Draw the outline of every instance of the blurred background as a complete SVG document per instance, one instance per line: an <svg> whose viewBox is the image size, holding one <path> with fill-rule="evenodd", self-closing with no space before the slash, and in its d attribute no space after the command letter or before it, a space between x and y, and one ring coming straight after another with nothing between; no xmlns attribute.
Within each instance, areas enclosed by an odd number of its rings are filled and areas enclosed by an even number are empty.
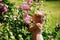
<svg viewBox="0 0 60 40"><path fill-rule="evenodd" d="M9 10L9 12L5 14L1 14L0 12L0 23L1 21L0 26L0 40L30 40L31 38L31 34L32 33L28 32L27 26L24 22L22 17L24 12L25 11L23 11L18 8L23 1L25 2L27 0L2 0L4 1L0 2L1 5L1 3L4 4ZM37 1L41 1L39 3L42 1L43 1L44 7L43 9L46 14L46 20L43 27L43 33L42 33L44 40L60 40L60 28L57 28L57 23L59 23L60 21L60 0L39 0ZM34 0L34 3L30 6L33 6L34 8L31 12L30 16L31 15L33 15L35 7L36 7L39 9L38 6L37 6L34 4L36 0Z"/></svg>

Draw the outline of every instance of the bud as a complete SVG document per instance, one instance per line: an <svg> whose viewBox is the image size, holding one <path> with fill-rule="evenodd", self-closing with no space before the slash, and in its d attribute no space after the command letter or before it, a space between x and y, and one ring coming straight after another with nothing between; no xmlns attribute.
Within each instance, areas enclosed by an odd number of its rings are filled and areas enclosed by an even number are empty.
<svg viewBox="0 0 60 40"><path fill-rule="evenodd" d="M58 23L57 24L57 28L59 28L60 30L60 22Z"/></svg>
<svg viewBox="0 0 60 40"><path fill-rule="evenodd" d="M2 23L0 23L0 26L2 26Z"/></svg>
<svg viewBox="0 0 60 40"><path fill-rule="evenodd" d="M17 16L13 16L13 19L16 20L17 20Z"/></svg>
<svg viewBox="0 0 60 40"><path fill-rule="evenodd" d="M47 37L50 38L50 39L54 37L51 35Z"/></svg>
<svg viewBox="0 0 60 40"><path fill-rule="evenodd" d="M39 2L36 2L36 6L39 6L40 5Z"/></svg>
<svg viewBox="0 0 60 40"><path fill-rule="evenodd" d="M33 0L27 0L28 5L29 4L32 4Z"/></svg>

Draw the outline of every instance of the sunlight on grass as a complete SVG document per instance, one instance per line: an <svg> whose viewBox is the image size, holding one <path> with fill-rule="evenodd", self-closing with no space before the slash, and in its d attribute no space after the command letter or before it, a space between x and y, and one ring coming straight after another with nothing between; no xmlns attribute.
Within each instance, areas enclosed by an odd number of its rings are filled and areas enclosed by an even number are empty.
<svg viewBox="0 0 60 40"><path fill-rule="evenodd" d="M45 1L46 8L45 6L45 10L47 10L47 15L48 13L47 18L48 22L47 20L47 27L46 25L47 30L53 32L55 27L56 27L56 23L59 22L60 22L60 1L55 2L57 1L47 1L46 3Z"/></svg>

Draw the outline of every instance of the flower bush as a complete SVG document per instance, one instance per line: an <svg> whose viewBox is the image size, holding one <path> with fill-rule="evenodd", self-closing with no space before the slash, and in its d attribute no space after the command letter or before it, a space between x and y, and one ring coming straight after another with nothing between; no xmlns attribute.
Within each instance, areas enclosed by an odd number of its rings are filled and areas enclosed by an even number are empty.
<svg viewBox="0 0 60 40"><path fill-rule="evenodd" d="M40 11L44 11L44 7L43 9L44 5L43 1L41 1L29 0L22 2L21 0L21 3L17 8L15 2L12 3L8 0L0 0L0 40L30 40L31 38L31 34L32 33L28 32L28 27L27 29L28 25L26 24L35 23L33 22L32 22L31 18L34 14L36 11ZM43 28L43 34L44 40L48 40L55 39L58 31L60 30L56 27L55 27L53 32L49 33L51 32L48 32L48 29L46 33L45 29L46 31L46 26L48 26L47 23L49 21L44 21L46 22ZM47 15L46 15L47 17L49 16ZM48 20L48 19L49 18L45 19ZM41 12L41 13L42 13L43 12Z"/></svg>

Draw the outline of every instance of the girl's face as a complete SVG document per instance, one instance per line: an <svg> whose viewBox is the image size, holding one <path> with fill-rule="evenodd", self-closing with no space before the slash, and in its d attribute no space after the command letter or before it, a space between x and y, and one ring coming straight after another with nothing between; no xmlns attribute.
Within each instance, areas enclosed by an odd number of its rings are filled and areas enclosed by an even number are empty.
<svg viewBox="0 0 60 40"><path fill-rule="evenodd" d="M43 14L44 15L34 14L33 18L33 22L34 21L37 23L43 23L45 20L45 15Z"/></svg>
<svg viewBox="0 0 60 40"><path fill-rule="evenodd" d="M43 23L45 20L46 16L44 15L39 15L40 17L40 19Z"/></svg>

